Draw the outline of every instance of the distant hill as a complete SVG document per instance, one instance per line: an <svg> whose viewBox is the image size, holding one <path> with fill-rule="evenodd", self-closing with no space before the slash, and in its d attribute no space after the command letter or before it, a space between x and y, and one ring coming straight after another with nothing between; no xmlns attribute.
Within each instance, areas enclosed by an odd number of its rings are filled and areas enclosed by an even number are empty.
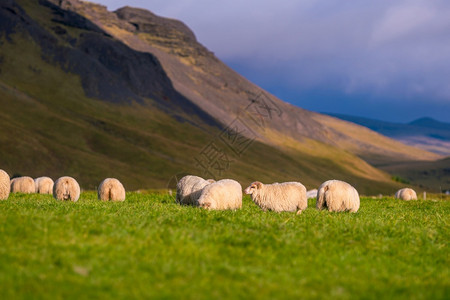
<svg viewBox="0 0 450 300"><path fill-rule="evenodd" d="M448 132L450 132L450 123L446 123L438 121L432 118L426 117L415 120L409 123L409 125L417 126L426 128L430 128L434 129L447 131L447 137L449 139L450 139L450 135Z"/></svg>
<svg viewBox="0 0 450 300"><path fill-rule="evenodd" d="M74 0L5 0L0 2L0 167L11 175L50 176L54 178L65 175L76 177L84 188L93 189L105 177L118 177L128 189L165 188L172 177L187 173L216 178L235 178L244 185L256 180L266 182L299 180L309 188L316 188L323 181L334 178L349 181L363 194L390 193L402 185L392 179L390 175L374 166L407 161L434 161L442 156L417 148L408 146L361 126L299 108L282 101L247 80L222 63L216 56L197 41L193 32L180 21L159 17L146 10L126 7L110 13L106 7L89 2Z"/></svg>
<svg viewBox="0 0 450 300"><path fill-rule="evenodd" d="M450 190L450 157L441 160L430 162L404 162L381 167L384 170L394 175L393 176L401 181L421 187L423 189L437 192Z"/></svg>
<svg viewBox="0 0 450 300"><path fill-rule="evenodd" d="M364 126L379 133L397 140L408 145L414 146L429 151L446 156L450 156L450 123L444 123L428 117L418 119L407 124L387 122L366 118L341 114L328 113L328 115Z"/></svg>

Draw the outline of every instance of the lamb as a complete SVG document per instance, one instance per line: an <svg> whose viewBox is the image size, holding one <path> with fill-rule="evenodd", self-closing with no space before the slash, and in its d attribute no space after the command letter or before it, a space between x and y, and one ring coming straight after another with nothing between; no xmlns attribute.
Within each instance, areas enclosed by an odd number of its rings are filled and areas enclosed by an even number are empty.
<svg viewBox="0 0 450 300"><path fill-rule="evenodd" d="M317 191L317 189L315 189L307 191L306 196L307 194L307 199L316 198L317 194L318 189Z"/></svg>
<svg viewBox="0 0 450 300"><path fill-rule="evenodd" d="M35 193L46 194L52 194L54 183L52 179L48 177L42 176L44 177L39 177L34 179L35 185Z"/></svg>
<svg viewBox="0 0 450 300"><path fill-rule="evenodd" d="M121 182L117 179L113 178L105 178L100 184L98 188L98 198L99 200L108 201L124 201L126 196L125 195L125 191L124 187Z"/></svg>
<svg viewBox="0 0 450 300"><path fill-rule="evenodd" d="M35 191L35 184L33 178L32 178L28 176L23 176L21 177L13 178L10 183L11 185L11 192L14 193L18 192L23 193L34 193Z"/></svg>
<svg viewBox="0 0 450 300"><path fill-rule="evenodd" d="M187 175L180 179L180 180L177 184L177 189L176 202L180 204L198 206L198 198L200 197L202 189L206 186L216 181L212 179L206 180L200 177L192 175Z"/></svg>
<svg viewBox="0 0 450 300"><path fill-rule="evenodd" d="M0 200L4 200L8 199L10 191L10 178L8 174L3 170L0 169Z"/></svg>
<svg viewBox="0 0 450 300"><path fill-rule="evenodd" d="M56 180L54 184L53 191L53 197L58 200L70 200L74 202L78 201L78 200L80 196L80 187L76 180L74 178L67 176L63 176Z"/></svg>
<svg viewBox="0 0 450 300"><path fill-rule="evenodd" d="M297 215L307 208L307 204L306 189L304 185L298 182L289 182L268 184L264 184L258 181L256 181L246 188L244 192L251 195L252 201L264 211L270 210L277 212L287 211L292 212L297 211Z"/></svg>
<svg viewBox="0 0 450 300"><path fill-rule="evenodd" d="M417 200L417 195L415 191L413 189L409 188L402 188L396 192L395 197L397 199L408 201L411 200Z"/></svg>
<svg viewBox="0 0 450 300"><path fill-rule="evenodd" d="M216 182L208 184L201 190L201 194L198 200L198 205L202 208L209 210L223 210L230 209L234 210L238 209L242 207L242 188L240 184L236 181L231 179L223 179Z"/></svg>
<svg viewBox="0 0 450 300"><path fill-rule="evenodd" d="M347 183L343 181L337 180L328 180L320 186L317 194L317 198L316 207L320 210L327 207L329 211L336 212L348 211L351 212L357 212L360 206L360 200L359 195L357 191L354 187Z"/></svg>

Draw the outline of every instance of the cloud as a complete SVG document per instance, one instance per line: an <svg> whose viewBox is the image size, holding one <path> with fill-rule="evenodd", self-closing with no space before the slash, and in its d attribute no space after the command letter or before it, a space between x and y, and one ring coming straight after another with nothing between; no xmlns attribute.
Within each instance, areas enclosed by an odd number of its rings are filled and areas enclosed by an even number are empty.
<svg viewBox="0 0 450 300"><path fill-rule="evenodd" d="M281 3L273 0L221 1L199 0L158 0L154 1L120 0L99 0L112 10L125 5L146 8L162 16L180 19L193 29L198 39L224 61L253 81L281 95L283 89L289 92L291 102L297 102L291 97L310 95L312 91L322 90L362 101L372 99L389 99L401 105L406 103L426 101L431 105L450 106L450 0L380 0L376 1L364 0L347 1L333 0L285 0Z"/></svg>
<svg viewBox="0 0 450 300"><path fill-rule="evenodd" d="M400 40L404 37L412 36L413 39L416 39L417 32L423 31L422 28L428 28L433 25L434 20L436 20L439 15L438 9L429 3L421 1L412 1L407 3L404 2L398 5L388 8L386 12L373 31L372 40L373 44L377 44Z"/></svg>

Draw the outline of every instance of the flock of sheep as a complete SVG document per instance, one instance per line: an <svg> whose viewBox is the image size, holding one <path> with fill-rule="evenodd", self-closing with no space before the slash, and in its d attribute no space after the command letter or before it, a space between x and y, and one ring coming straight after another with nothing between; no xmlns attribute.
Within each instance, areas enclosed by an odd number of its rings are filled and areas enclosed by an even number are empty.
<svg viewBox="0 0 450 300"><path fill-rule="evenodd" d="M78 183L74 178L67 176L61 177L54 182L50 177L41 177L34 179L28 176L24 176L11 179L5 171L0 169L0 200L6 200L9 196L9 192L16 193L14 192L29 193L52 194L55 199L60 200L67 200L77 202L80 196L80 187ZM125 201L125 190L120 181L114 178L107 178L101 182L98 188L98 199L106 201Z"/></svg>
<svg viewBox="0 0 450 300"><path fill-rule="evenodd" d="M357 212L360 206L360 199L357 190L346 182L338 180L328 180L320 185L318 190L307 191L304 185L298 182L291 182L264 184L258 181L253 182L243 192L250 195L253 202L264 211L268 210L278 212L286 211L300 213L307 208L307 199L317 197L316 208L320 210L325 209L335 212ZM195 206L210 210L240 209L242 205L242 187L237 181L230 179L224 179L216 181L211 179L206 180L200 177L192 175L186 175L177 184L176 203ZM61 177L54 182L50 177L40 177L33 180L31 177L25 176L11 179L7 173L0 169L0 201L8 198L10 192L53 194L54 199L61 200L78 201L80 194L80 186L74 178L66 176ZM100 183L98 190L98 199L106 201L125 201L125 190L120 181L114 178L107 178ZM415 191L409 188L403 188L395 193L396 198L404 200L418 200Z"/></svg>
<svg viewBox="0 0 450 300"><path fill-rule="evenodd" d="M320 185L319 189L308 192L303 184L296 182L289 182L268 184L264 184L258 181L251 183L243 192L251 196L252 201L264 211L269 210L279 212L284 211L300 213L307 208L307 198L317 197L316 208L320 210L325 209L335 212L341 212L346 211L353 212L357 212L360 206L360 199L357 190L352 186L344 181L336 180L328 180ZM180 179L177 185L176 203L197 206L207 209L219 210L228 209L238 209L242 207L242 187L237 181L230 179L224 179L217 181L210 179L206 180L200 177L192 175L187 175ZM394 197L404 200L417 200L417 196L413 189L405 188L398 191Z"/></svg>

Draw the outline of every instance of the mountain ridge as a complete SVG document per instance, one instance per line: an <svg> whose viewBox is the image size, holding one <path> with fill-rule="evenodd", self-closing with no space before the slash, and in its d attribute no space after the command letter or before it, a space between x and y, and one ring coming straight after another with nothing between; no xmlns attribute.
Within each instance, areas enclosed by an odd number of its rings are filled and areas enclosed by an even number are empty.
<svg viewBox="0 0 450 300"><path fill-rule="evenodd" d="M432 128L437 129L441 129L450 130L450 123L442 122L437 120L430 117L424 117L415 120L407 124L411 125L415 125L419 126Z"/></svg>
<svg viewBox="0 0 450 300"><path fill-rule="evenodd" d="M361 125L406 144L417 147L446 156L450 156L450 123L441 122L428 117L419 118L408 123L399 123L382 121L373 119L348 115L343 114L327 113L329 115Z"/></svg>

